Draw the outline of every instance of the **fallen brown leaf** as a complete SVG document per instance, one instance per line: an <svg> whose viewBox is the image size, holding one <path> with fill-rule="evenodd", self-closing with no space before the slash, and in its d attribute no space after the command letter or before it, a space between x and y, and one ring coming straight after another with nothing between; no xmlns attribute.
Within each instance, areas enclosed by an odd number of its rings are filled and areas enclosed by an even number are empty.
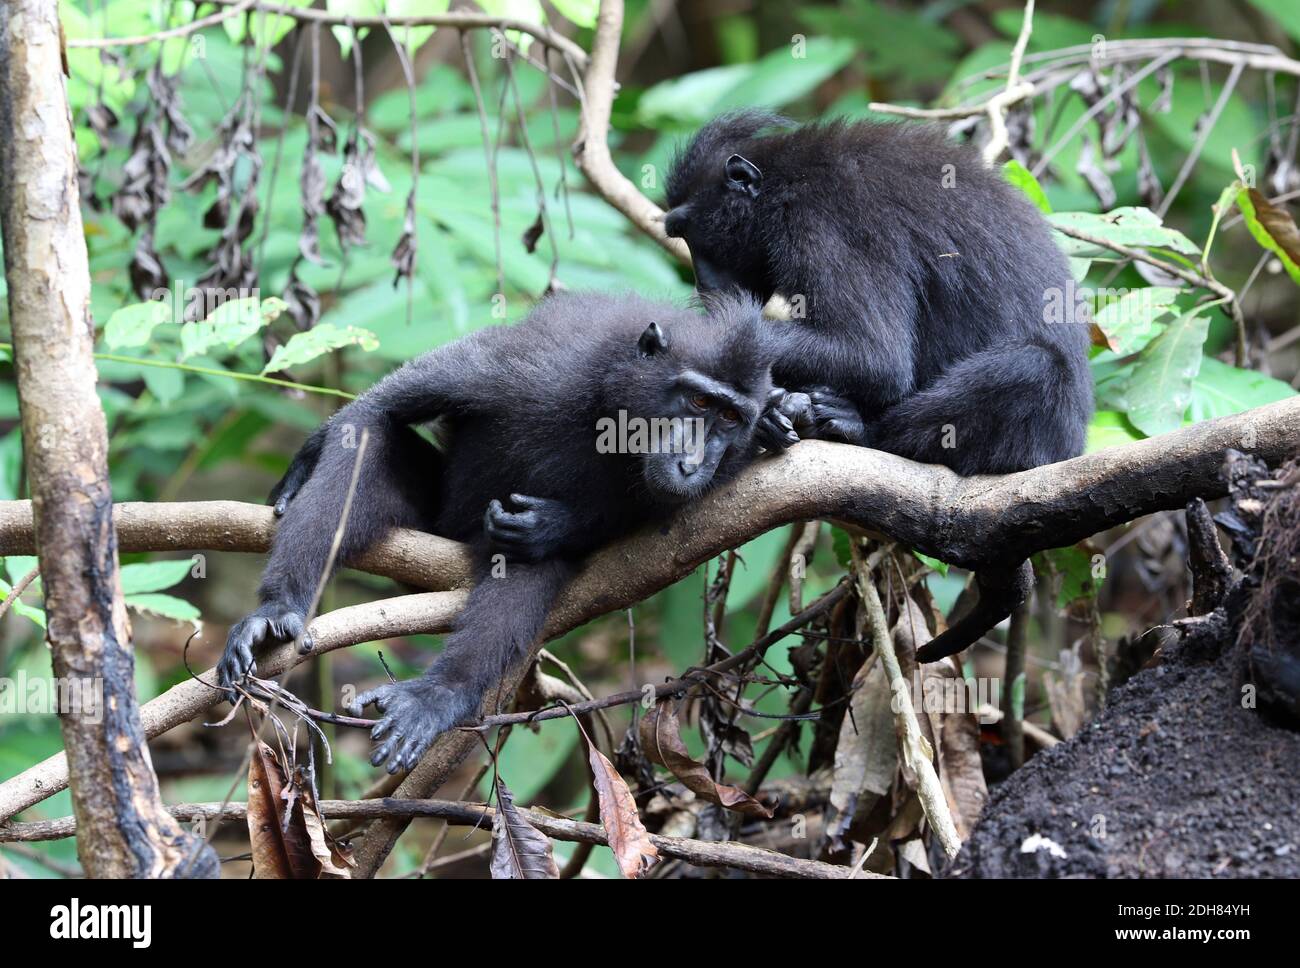
<svg viewBox="0 0 1300 968"><path fill-rule="evenodd" d="M737 787L715 783L704 765L691 758L680 735L680 725L670 700L659 703L641 719L640 737L643 750L650 760L666 768L697 796L710 802L746 815L770 819L774 812Z"/></svg>
<svg viewBox="0 0 1300 968"><path fill-rule="evenodd" d="M496 783L498 806L493 820L492 847L490 870L492 879L557 879L559 875L550 839L529 823L515 805L513 796L503 780L498 777Z"/></svg>

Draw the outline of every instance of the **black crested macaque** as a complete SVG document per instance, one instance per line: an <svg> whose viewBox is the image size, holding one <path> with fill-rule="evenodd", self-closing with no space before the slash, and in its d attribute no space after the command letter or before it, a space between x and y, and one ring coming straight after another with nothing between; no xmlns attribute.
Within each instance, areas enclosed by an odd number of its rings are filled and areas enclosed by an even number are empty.
<svg viewBox="0 0 1300 968"><path fill-rule="evenodd" d="M691 252L700 292L740 289L764 302L779 293L795 310L773 358L773 382L791 393L780 406L806 436L845 441L948 467L963 475L1014 472L1080 455L1094 398L1087 362L1088 318L1048 322L1047 305L1074 306L1069 267L1038 210L970 147L950 142L939 129L917 125L835 121L798 126L768 113L747 112L722 116L701 129L676 158L667 183L666 233L684 239ZM918 653L931 662L967 647L1022 601L1033 573L1025 566L980 573L980 606Z"/></svg>
<svg viewBox="0 0 1300 968"><path fill-rule="evenodd" d="M705 299L708 315L630 296L562 293L547 297L518 325L487 328L411 361L340 410L312 435L270 498L281 518L260 590L261 606L231 630L218 672L224 686L252 670L257 646L303 636L305 616L326 563L351 479L363 429L369 435L339 556L343 564L397 526L419 529L470 543L476 565L476 583L439 659L417 679L383 685L356 697L354 712L373 702L383 716L371 734L379 742L371 763L387 763L389 772L412 768L437 735L475 713L485 692L540 633L551 605L586 553L697 498L744 467L763 448L780 449L798 438L766 405L772 389L760 307L745 295ZM441 453L411 427L435 421L444 446ZM628 440L617 440L617 428L627 428Z"/></svg>

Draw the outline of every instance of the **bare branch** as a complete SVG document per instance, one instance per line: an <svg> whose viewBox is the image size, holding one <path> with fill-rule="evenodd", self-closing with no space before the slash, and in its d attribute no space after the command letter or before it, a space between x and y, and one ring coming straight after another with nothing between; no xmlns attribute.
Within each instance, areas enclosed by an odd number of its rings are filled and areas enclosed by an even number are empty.
<svg viewBox="0 0 1300 968"><path fill-rule="evenodd" d="M683 240L667 238L663 225L664 211L651 201L617 169L610 154L607 141L612 105L617 87L615 78L623 18L623 0L601 0L592 46L591 55L583 86L585 94L581 108L581 121L578 136L573 148L575 162L595 190L610 204L625 215L633 224L682 262L690 263L689 252Z"/></svg>
<svg viewBox="0 0 1300 968"><path fill-rule="evenodd" d="M738 842L713 842L650 834L651 841L664 854L704 867L725 867L779 877L811 879L892 878L868 872L853 873L850 868L796 857ZM481 805L450 800L385 798L353 801L327 800L319 802L321 813L330 820L347 819L373 820L396 817L407 819L425 817L442 819L451 825L480 827L491 830L495 809ZM547 836L559 840L602 845L609 843L601 825L577 821L520 807L527 821ZM0 825L0 844L56 840L76 835L75 817ZM217 818L240 820L247 818L247 803L232 802L223 807L217 803L176 804L168 809L179 822L211 821Z"/></svg>

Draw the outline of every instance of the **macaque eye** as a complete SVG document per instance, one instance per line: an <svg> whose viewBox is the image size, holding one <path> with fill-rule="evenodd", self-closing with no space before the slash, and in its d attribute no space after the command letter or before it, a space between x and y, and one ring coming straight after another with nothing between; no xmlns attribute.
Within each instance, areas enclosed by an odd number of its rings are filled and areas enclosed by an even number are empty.
<svg viewBox="0 0 1300 968"><path fill-rule="evenodd" d="M738 423L740 420L740 415L736 409L728 407L720 411L719 415L724 422L731 423Z"/></svg>
<svg viewBox="0 0 1300 968"><path fill-rule="evenodd" d="M696 394L690 398L689 402L695 409L704 410L708 409L712 401L708 395L704 394Z"/></svg>

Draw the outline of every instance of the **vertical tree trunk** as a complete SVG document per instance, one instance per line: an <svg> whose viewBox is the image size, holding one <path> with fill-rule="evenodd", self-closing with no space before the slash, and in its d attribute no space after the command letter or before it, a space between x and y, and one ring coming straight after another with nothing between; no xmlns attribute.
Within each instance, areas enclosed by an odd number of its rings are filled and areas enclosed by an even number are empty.
<svg viewBox="0 0 1300 968"><path fill-rule="evenodd" d="M78 829L78 851L85 873L93 877L143 877L217 874L216 856L203 841L183 831L162 805L134 697L130 631L121 594L107 465L106 423L95 389L97 375L92 356L94 329L89 310L90 279L79 204L75 152L63 70L57 0L10 0L0 7L0 211L26 465L33 506L54 673L67 694L94 698L79 709L59 711Z"/></svg>

